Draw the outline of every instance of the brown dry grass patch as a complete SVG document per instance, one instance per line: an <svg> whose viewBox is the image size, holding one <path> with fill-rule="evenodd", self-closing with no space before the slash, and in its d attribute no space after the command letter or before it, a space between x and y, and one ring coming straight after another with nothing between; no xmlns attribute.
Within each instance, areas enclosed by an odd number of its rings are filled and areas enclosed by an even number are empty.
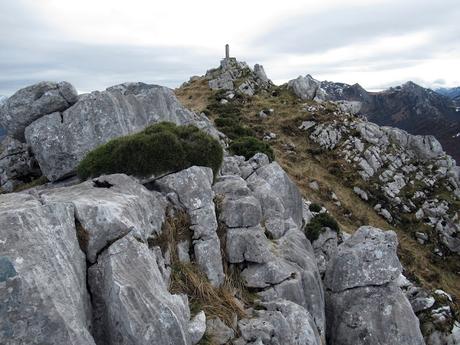
<svg viewBox="0 0 460 345"><path fill-rule="evenodd" d="M162 234L156 238L149 240L149 246L159 246L164 254L168 250L171 258L171 277L169 289L171 293L184 294L188 296L192 314L195 314L203 310L208 318L219 318L230 327L235 327L234 322L235 315L239 318L245 317L244 307L245 303L239 301L236 297L242 295L241 290L241 283L231 274L227 274L224 284L220 287L216 288L209 281L204 273L200 270L193 257L193 253L191 253L191 262L180 262L178 257L177 248L177 244L185 239L192 243L189 216L183 211L176 211L174 214L169 216L166 220L162 230Z"/></svg>

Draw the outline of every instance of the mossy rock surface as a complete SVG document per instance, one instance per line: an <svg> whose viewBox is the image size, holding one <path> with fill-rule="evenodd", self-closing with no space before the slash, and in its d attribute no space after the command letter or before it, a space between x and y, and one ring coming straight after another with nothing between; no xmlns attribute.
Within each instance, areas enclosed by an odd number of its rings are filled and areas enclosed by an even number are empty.
<svg viewBox="0 0 460 345"><path fill-rule="evenodd" d="M153 175L159 175L184 169L194 165L211 167L215 175L222 164L223 154L223 149L217 140L192 125L180 126L167 122L163 122L148 127L141 132L112 140L88 153L86 157L81 161L77 169L78 176L82 179L99 176L103 174L123 173L140 177L145 177Z"/></svg>

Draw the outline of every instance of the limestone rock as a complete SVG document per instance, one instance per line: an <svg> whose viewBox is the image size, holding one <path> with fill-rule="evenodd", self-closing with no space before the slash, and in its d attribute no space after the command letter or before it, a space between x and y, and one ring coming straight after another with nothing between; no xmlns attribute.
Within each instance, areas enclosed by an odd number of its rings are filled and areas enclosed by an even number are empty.
<svg viewBox="0 0 460 345"><path fill-rule="evenodd" d="M156 192L151 192L132 178L122 174L116 174L102 176L96 179L87 181L74 186L52 189L41 192L41 199L46 203L72 203L75 207L75 216L79 223L79 230L80 242L87 255L87 259L94 264L99 252L112 242L131 232L140 240L145 241L152 236L158 236L161 232L161 228L165 218L166 201L162 195Z"/></svg>
<svg viewBox="0 0 460 345"><path fill-rule="evenodd" d="M245 228L236 228L228 229L226 236L226 253L228 262L233 263L241 263L245 261L249 262L262 263L270 261L274 255L270 251L270 243L264 233L263 229L259 226L255 227Z"/></svg>
<svg viewBox="0 0 460 345"><path fill-rule="evenodd" d="M248 179L248 184L254 183L255 186L256 179L262 179L267 183L273 194L277 196L282 201L284 208L284 218L286 219L291 218L298 227L299 229L302 225L302 218L303 214L302 207L302 199L299 191L297 187L290 179L277 162L273 162L267 165L264 165L257 169Z"/></svg>
<svg viewBox="0 0 460 345"><path fill-rule="evenodd" d="M419 323L407 299L398 286L390 285L376 287L372 286L359 287L336 293L329 292L326 299L327 303L326 309L328 324L328 344L335 345L362 345L373 344L392 345L396 344L413 345L425 345L419 326Z"/></svg>
<svg viewBox="0 0 460 345"><path fill-rule="evenodd" d="M17 187L34 178L41 176L41 173L37 163L31 152L29 147L25 144L8 136L0 143L3 150L0 154L0 189L7 192L12 192Z"/></svg>
<svg viewBox="0 0 460 345"><path fill-rule="evenodd" d="M218 345L222 345L226 344L235 336L235 332L231 328L226 325L218 318L208 319L206 322L206 328L207 334L209 334L213 341L217 343Z"/></svg>
<svg viewBox="0 0 460 345"><path fill-rule="evenodd" d="M378 344L387 345L396 344L421 345L425 344L420 330L419 322L408 300L401 289L401 266L396 254L397 241L395 232L389 231L384 232L376 228L368 227L361 227L338 247L337 253L329 263L326 272L325 284L328 290L326 294L326 305L328 344L333 345L351 345Z"/></svg>
<svg viewBox="0 0 460 345"><path fill-rule="evenodd" d="M288 87L293 90L296 95L303 100L313 100L317 95L319 99L324 100L326 95L325 91L321 89L321 83L310 76L312 75L306 75L305 77L301 76L288 82Z"/></svg>
<svg viewBox="0 0 460 345"><path fill-rule="evenodd" d="M383 232L379 229L368 226L362 226L351 237L338 247L337 255L330 261L330 268L326 271L325 282L327 288L336 292L358 287L371 285L375 286L387 284L395 279L400 275L402 268L396 253L397 245L397 239L396 234L392 231Z"/></svg>
<svg viewBox="0 0 460 345"><path fill-rule="evenodd" d="M260 204L258 199L253 196L246 196L235 199L225 198L222 205L221 219L229 228L248 227L252 227L257 225L261 222L262 218L262 213Z"/></svg>
<svg viewBox="0 0 460 345"><path fill-rule="evenodd" d="M187 124L192 123L197 119L196 115L183 107L176 98L172 90L165 87L140 83L127 83L111 87L101 92L97 91L81 96L77 103L62 113L57 112L41 117L27 127L25 134L27 142L31 147L43 173L52 182L74 173L75 168L88 152L111 139L139 131L151 124L163 121L169 121L178 124Z"/></svg>
<svg viewBox="0 0 460 345"><path fill-rule="evenodd" d="M268 84L269 82L269 80L266 74L263 66L258 64L255 64L254 67L254 72L258 78L262 83Z"/></svg>
<svg viewBox="0 0 460 345"><path fill-rule="evenodd" d="M294 303L283 300L276 300L272 302L264 304L268 310L257 311L256 317L251 319L244 319L238 322L238 326L243 340L242 344L253 344L259 342L262 344L273 345L281 344L286 345L321 345L321 340L314 323L309 313L302 307Z"/></svg>
<svg viewBox="0 0 460 345"><path fill-rule="evenodd" d="M214 286L218 286L222 284L224 277L220 247L220 243L217 233L217 220L215 214L214 193L212 190L213 173L211 168L194 166L179 172L168 175L155 181L155 186L164 192L172 192L176 194L179 201L187 211L190 217L193 234L193 241L195 257L200 267Z"/></svg>
<svg viewBox="0 0 460 345"><path fill-rule="evenodd" d="M196 344L201 340L205 333L206 329L206 317L205 313L202 311L193 317L193 318L190 322L188 331L189 331L190 336L192 345Z"/></svg>
<svg viewBox="0 0 460 345"><path fill-rule="evenodd" d="M70 84L66 82L61 82L57 83L51 82L41 82L30 86L26 87L18 91L6 100L0 107L0 126L6 129L9 135L21 141L24 141L24 131L27 126L44 115L65 110L75 103L78 99L78 95L74 87Z"/></svg>
<svg viewBox="0 0 460 345"><path fill-rule="evenodd" d="M149 250L146 244L141 243L131 235L127 235L114 243L99 256L97 263L89 268L89 280L93 301L94 336L97 343L110 345L123 344L133 344L145 345L154 343L164 345L174 344L181 345L189 345L191 341L189 333L189 311L187 302L180 296L170 294L158 268L154 252Z"/></svg>
<svg viewBox="0 0 460 345"><path fill-rule="evenodd" d="M74 217L74 209L72 205L63 203L44 205L31 196L19 194L0 195L0 298L2 302L0 309L0 344L95 344L90 333L91 325L90 302L86 287L86 267L85 256L81 251L77 240Z"/></svg>

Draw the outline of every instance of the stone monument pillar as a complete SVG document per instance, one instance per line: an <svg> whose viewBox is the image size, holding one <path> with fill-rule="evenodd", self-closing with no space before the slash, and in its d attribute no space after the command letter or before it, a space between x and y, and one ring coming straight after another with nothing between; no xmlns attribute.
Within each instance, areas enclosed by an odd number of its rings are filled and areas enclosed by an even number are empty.
<svg viewBox="0 0 460 345"><path fill-rule="evenodd" d="M226 44L225 47L225 59L229 59L230 57L229 48L229 44Z"/></svg>

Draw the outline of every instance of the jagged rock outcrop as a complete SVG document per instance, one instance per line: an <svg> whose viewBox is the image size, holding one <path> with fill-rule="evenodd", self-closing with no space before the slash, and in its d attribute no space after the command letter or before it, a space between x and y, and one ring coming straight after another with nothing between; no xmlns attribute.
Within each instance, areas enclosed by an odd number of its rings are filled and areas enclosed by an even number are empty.
<svg viewBox="0 0 460 345"><path fill-rule="evenodd" d="M149 237L160 234L163 223L165 219L166 199L159 193L149 191L132 178L122 174L103 176L96 179L90 180L74 186L51 189L40 192L40 198L46 203L66 203L73 204L75 209L75 217L78 223L78 231L80 235L80 244L85 253L89 262L94 263L99 253L113 242L131 232L136 238L145 242Z"/></svg>
<svg viewBox="0 0 460 345"><path fill-rule="evenodd" d="M141 130L149 124L166 121L182 124L199 123L204 127L212 129L212 125L203 125L204 118L193 113L185 108L179 103L171 89L162 86L139 83L127 83L111 87L101 92L97 91L81 96L76 104L63 112L57 112L41 117L27 127L25 133L27 142L31 147L43 173L51 181L55 181L73 173L77 165L89 151L113 138L133 133Z"/></svg>
<svg viewBox="0 0 460 345"><path fill-rule="evenodd" d="M305 77L301 76L295 79L289 81L287 85L297 96L303 100L310 100L321 101L326 100L327 95L325 91L321 87L321 82L315 79L310 75L306 75Z"/></svg>
<svg viewBox="0 0 460 345"><path fill-rule="evenodd" d="M223 198L220 207L221 220L226 227L227 256L236 262L243 263L247 266L241 274L247 287L256 290L263 301L271 301L278 298L293 302L305 308L311 315L320 334L324 337L325 326L323 290L320 276L316 263L312 247L302 231L303 203L298 189L276 162L270 163L265 155L259 154L246 162L242 157L225 157L222 173L214 187L218 197ZM232 212L240 212L230 223L226 215ZM252 215L244 216L243 208L252 209ZM270 242L267 236L275 239ZM242 205L241 209L233 205Z"/></svg>
<svg viewBox="0 0 460 345"><path fill-rule="evenodd" d="M378 229L370 227L361 227L348 239L338 246L336 255L329 263L325 278L325 285L327 289L326 302L328 343L332 345L387 344L415 344L420 345L425 344L419 326L419 322L413 311L409 302L396 282L401 273L401 266L396 254L397 241L395 233L390 231L384 232Z"/></svg>
<svg viewBox="0 0 460 345"><path fill-rule="evenodd" d="M173 193L182 207L186 209L190 217L194 252L197 263L214 286L218 286L223 283L224 277L219 239L217 235L217 222L215 214L214 195L212 190L213 174L212 169L205 167L192 167L174 174L171 174L155 181L155 186L165 193Z"/></svg>
<svg viewBox="0 0 460 345"><path fill-rule="evenodd" d="M0 196L0 296L2 303L0 310L0 344L95 344L91 335L91 324L90 301L86 286L86 266L85 257L79 246L76 233L74 217L74 208L71 204L59 203L43 204L33 196L22 194L8 194Z"/></svg>
<svg viewBox="0 0 460 345"><path fill-rule="evenodd" d="M254 318L239 320L238 327L241 333L241 337L233 342L235 345L256 344L272 345L283 344L310 345L321 345L321 343L316 326L310 314L302 307L297 304L284 300L275 299L274 301L262 304L267 310L256 311Z"/></svg>
<svg viewBox="0 0 460 345"><path fill-rule="evenodd" d="M399 128L415 135L434 135L442 144L445 150L458 161L460 160L459 138L460 124L456 111L455 100L444 96L430 89L424 88L410 81L400 86L393 87L379 92L368 92L358 84L351 85L327 81L316 81L308 75L304 80L298 78L287 83L301 85L302 87L293 88L297 95L307 101L318 87L322 90L322 100L327 100L336 103L341 110L347 112L364 116L369 120L381 126L390 126Z"/></svg>
<svg viewBox="0 0 460 345"><path fill-rule="evenodd" d="M36 120L45 115L66 110L77 101L78 97L77 92L73 86L66 82L41 82L21 89L3 102L0 106L0 127L6 128L7 134L19 140L24 142L24 131L26 127Z"/></svg>
<svg viewBox="0 0 460 345"><path fill-rule="evenodd" d="M191 344L188 328L190 314L186 297L171 295L158 267L156 254L148 248L146 244L140 242L132 236L128 235L114 243L99 256L96 264L89 268L89 285L93 300L94 337L97 343L110 345L123 344L143 345L152 344L168 344L187 345Z"/></svg>
<svg viewBox="0 0 460 345"><path fill-rule="evenodd" d="M430 240L435 240L452 252L458 253L460 249L458 211L455 201L460 198L460 189L459 170L454 160L443 151L439 142L432 136L414 136L400 129L389 127L381 127L376 124L362 120L349 114L337 111L326 122L318 123L308 128L309 138L325 150L336 150L358 173L363 181L355 182L354 189L362 199L370 203L378 213L390 223L398 222L408 214L413 214L417 220L431 226L435 232Z"/></svg>
<svg viewBox="0 0 460 345"><path fill-rule="evenodd" d="M268 78L262 65L256 64L253 70L244 62L237 61L235 58L229 58L221 60L220 67L207 71L205 78L209 80L209 87L213 90L225 90L237 92L249 96L253 96L258 90L270 88L273 84Z"/></svg>
<svg viewBox="0 0 460 345"><path fill-rule="evenodd" d="M17 187L24 183L29 181L34 178L41 176L41 172L36 161L33 156L28 145L8 136L1 142L1 147L3 150L0 154L0 190L7 192L12 192Z"/></svg>

